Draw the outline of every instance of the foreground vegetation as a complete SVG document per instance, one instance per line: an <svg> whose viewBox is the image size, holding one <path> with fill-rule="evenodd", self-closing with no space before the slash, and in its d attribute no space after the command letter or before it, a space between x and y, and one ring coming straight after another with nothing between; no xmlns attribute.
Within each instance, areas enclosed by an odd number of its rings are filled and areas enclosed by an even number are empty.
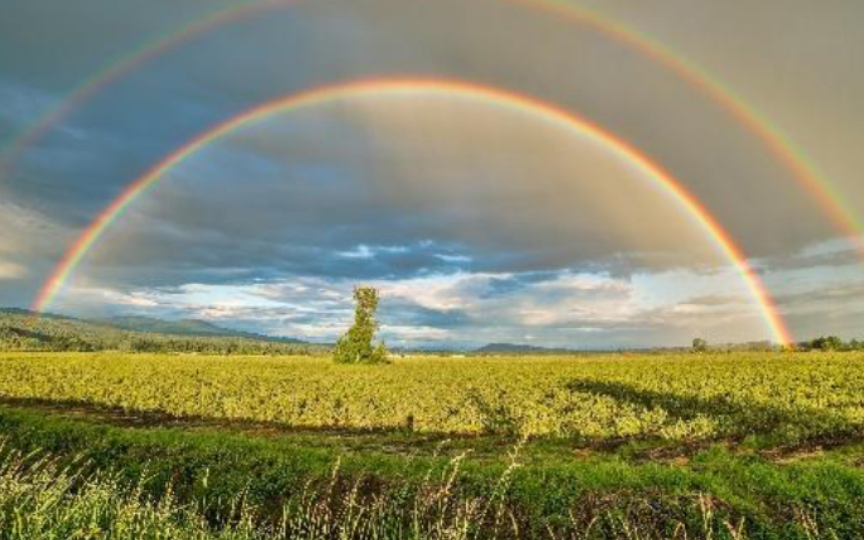
<svg viewBox="0 0 865 540"><path fill-rule="evenodd" d="M361 450L299 443L294 437L263 437L221 430L192 430L158 427L111 426L89 419L72 419L0 408L0 427L5 435L5 465L0 474L0 538L338 538L751 538L774 539L861 538L862 506L861 444L820 454L789 455L778 463L750 451L713 446L675 463L627 458L627 453L599 453L579 459L524 460L536 442L510 442L501 456L476 459L464 449L453 455L388 453L385 448ZM435 445L446 451L447 442Z"/></svg>
<svg viewBox="0 0 865 540"><path fill-rule="evenodd" d="M389 365L342 365L324 357L264 357L102 353L2 353L0 362L0 539L7 538L625 538L800 539L862 537L862 353L814 352L495 358L397 358Z"/></svg>

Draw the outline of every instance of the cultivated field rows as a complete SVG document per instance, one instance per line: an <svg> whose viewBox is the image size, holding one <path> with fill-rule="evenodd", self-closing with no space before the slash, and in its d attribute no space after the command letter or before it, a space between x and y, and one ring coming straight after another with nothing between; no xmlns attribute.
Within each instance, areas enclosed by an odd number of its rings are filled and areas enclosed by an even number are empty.
<svg viewBox="0 0 865 540"><path fill-rule="evenodd" d="M788 440L832 436L862 429L862 353L852 353L625 355L576 357L404 358L389 365L360 367L333 364L329 359L308 357L229 357L103 353L23 354L7 353L0 357L0 394L9 398L70 400L140 411L158 411L173 415L272 422L295 427L361 429L408 429L419 432L490 433L595 439L656 437L671 440L700 440L765 433Z"/></svg>

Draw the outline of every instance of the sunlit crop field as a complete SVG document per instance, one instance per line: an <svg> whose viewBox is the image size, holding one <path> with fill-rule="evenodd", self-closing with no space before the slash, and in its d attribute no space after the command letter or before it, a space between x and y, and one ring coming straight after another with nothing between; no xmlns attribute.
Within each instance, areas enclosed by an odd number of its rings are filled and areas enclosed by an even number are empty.
<svg viewBox="0 0 865 540"><path fill-rule="evenodd" d="M791 440L832 436L862 429L862 353L733 354L502 358L399 358L387 366L339 366L324 358L290 357L214 357L189 355L85 354L54 353L50 354L4 354L0 360L0 394L7 397L78 401L127 409L218 418L273 422L295 427L332 427L348 429L403 429L421 432L489 433L593 439L660 438L671 440L696 440L764 434Z"/></svg>

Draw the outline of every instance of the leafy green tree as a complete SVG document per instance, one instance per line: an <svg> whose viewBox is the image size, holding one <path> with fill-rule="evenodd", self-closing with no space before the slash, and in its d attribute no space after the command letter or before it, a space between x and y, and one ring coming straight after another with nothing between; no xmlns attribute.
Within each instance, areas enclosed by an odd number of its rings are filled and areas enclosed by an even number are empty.
<svg viewBox="0 0 865 540"><path fill-rule="evenodd" d="M378 292L375 288L367 286L358 286L354 288L355 310L354 324L337 342L334 351L334 360L339 363L364 363L371 364L387 362L387 351L383 341L373 346L373 338L378 326L375 320L375 312L378 306L379 299Z"/></svg>
<svg viewBox="0 0 865 540"><path fill-rule="evenodd" d="M820 351L838 351L851 350L850 344L845 344L839 337L830 335L831 336L822 336L799 344L799 349L805 351L811 351L815 350Z"/></svg>
<svg viewBox="0 0 865 540"><path fill-rule="evenodd" d="M695 352L706 352L708 349L708 343L705 339L697 337L693 339L692 344L692 350Z"/></svg>
<svg viewBox="0 0 865 540"><path fill-rule="evenodd" d="M837 336L832 335L825 338L821 345L821 349L825 351L834 351L841 350L844 346L842 340Z"/></svg>

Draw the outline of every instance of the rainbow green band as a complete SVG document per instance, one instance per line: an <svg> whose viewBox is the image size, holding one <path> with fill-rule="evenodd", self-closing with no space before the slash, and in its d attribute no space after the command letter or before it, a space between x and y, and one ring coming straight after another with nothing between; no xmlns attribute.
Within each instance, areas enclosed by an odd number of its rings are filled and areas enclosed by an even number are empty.
<svg viewBox="0 0 865 540"><path fill-rule="evenodd" d="M846 202L834 186L794 143L744 99L708 73L681 56L675 54L657 41L588 9L570 4L563 0L473 0L478 1L502 1L526 6L548 12L571 22L589 27L605 36L629 47L664 66L682 80L697 88L732 116L759 139L778 161L784 165L803 188L812 195L820 208L857 249L863 250L862 236L863 226L858 210ZM266 10L310 0L253 0L245 3L229 5L191 22L167 34L162 34L129 53L117 59L73 89L68 97L39 118L14 139L0 157L0 180L19 158L25 148L40 138L58 121L68 115L103 87L124 76L146 61L196 36Z"/></svg>
<svg viewBox="0 0 865 540"><path fill-rule="evenodd" d="M136 199L159 181L165 173L199 150L239 128L273 114L287 112L337 99L369 95L382 97L407 94L427 95L435 93L478 100L528 113L543 120L557 123L578 136L587 137L605 145L617 156L637 169L669 195L706 234L723 254L736 267L758 306L772 337L779 343L786 344L790 342L788 331L777 313L767 292L734 242L700 203L673 177L636 148L595 124L568 111L532 98L500 89L461 81L438 79L374 79L356 81L320 87L284 97L256 106L201 133L169 154L128 185L81 234L56 267L34 300L33 310L44 311L62 289L86 254L98 241L103 233Z"/></svg>

